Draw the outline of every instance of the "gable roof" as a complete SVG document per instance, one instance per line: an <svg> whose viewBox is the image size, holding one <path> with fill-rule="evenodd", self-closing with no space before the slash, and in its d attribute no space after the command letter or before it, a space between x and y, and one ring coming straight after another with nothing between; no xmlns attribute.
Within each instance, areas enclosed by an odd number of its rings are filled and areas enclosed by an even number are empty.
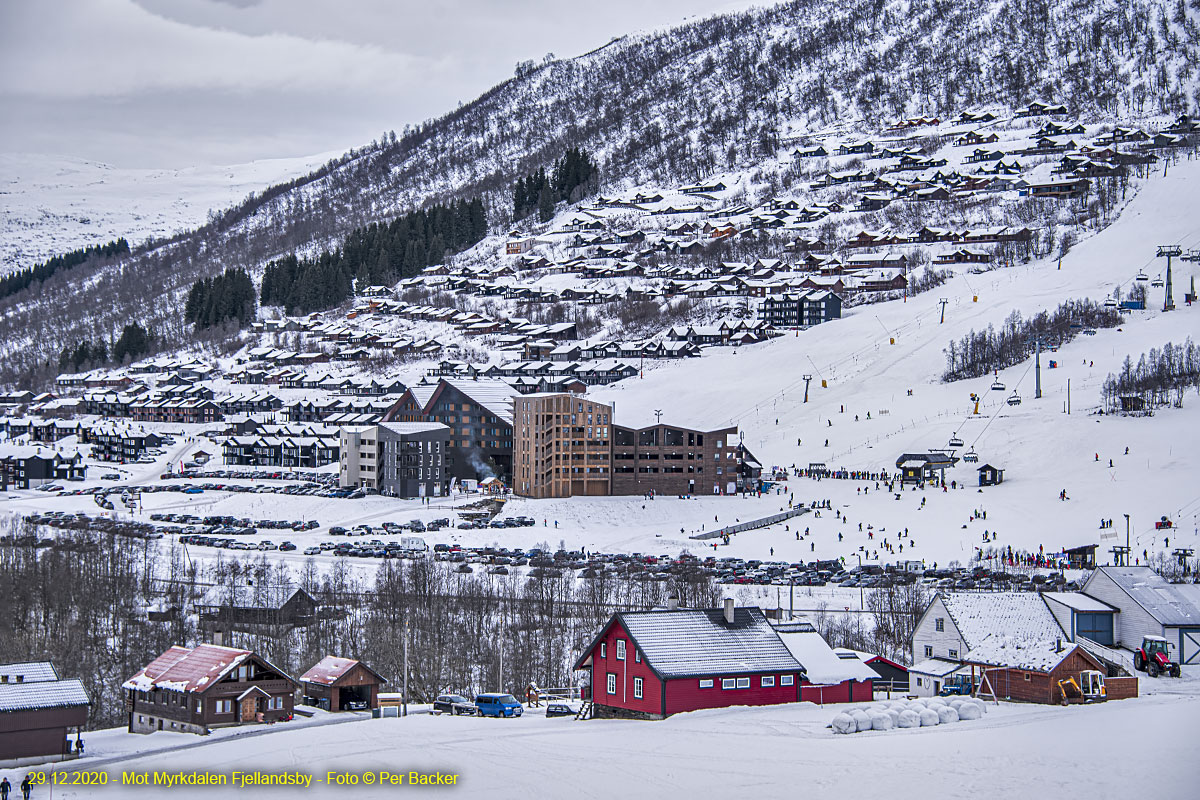
<svg viewBox="0 0 1200 800"><path fill-rule="evenodd" d="M937 595L943 604L963 639L967 651L980 645L989 636L996 635L1032 641L1053 641L1059 638L1069 639L1040 596L1034 593L999 592L978 593L952 592Z"/></svg>
<svg viewBox="0 0 1200 800"><path fill-rule="evenodd" d="M361 665L364 669L379 678L381 682L386 683L386 679L368 666L357 660L327 655L323 659L300 676L300 681L330 686L334 685L357 665Z"/></svg>
<svg viewBox="0 0 1200 800"><path fill-rule="evenodd" d="M948 675L960 669L962 665L958 663L935 658L927 659L915 664L908 668L910 674L930 675L937 677Z"/></svg>
<svg viewBox="0 0 1200 800"><path fill-rule="evenodd" d="M257 658L291 682L289 675L250 651L209 644L203 644L191 649L180 646L173 646L123 684L124 689L145 691L157 688L186 692L203 692L229 674L234 668L252 658Z"/></svg>
<svg viewBox="0 0 1200 800"><path fill-rule="evenodd" d="M579 669L590 659L596 644L615 621L620 623L653 672L662 679L763 672L796 672L804 669L770 625L758 607L735 608L733 625L725 623L722 609L683 609L617 613L584 652L574 668Z"/></svg>
<svg viewBox="0 0 1200 800"><path fill-rule="evenodd" d="M1108 578L1161 625L1200 625L1200 585L1172 584L1147 566L1128 567L1101 567L1088 579L1083 588L1084 593L1097 574L1103 574Z"/></svg>
<svg viewBox="0 0 1200 800"><path fill-rule="evenodd" d="M988 666L1007 667L1049 673L1076 650L1098 670L1103 666L1088 652L1075 644L1058 640L1029 640L994 634L966 653L964 661Z"/></svg>

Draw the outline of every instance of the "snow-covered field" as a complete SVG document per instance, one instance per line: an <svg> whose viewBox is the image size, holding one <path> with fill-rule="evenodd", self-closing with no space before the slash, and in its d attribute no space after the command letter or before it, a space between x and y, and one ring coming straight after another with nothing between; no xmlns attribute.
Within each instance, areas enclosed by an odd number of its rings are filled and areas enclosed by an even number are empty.
<svg viewBox="0 0 1200 800"><path fill-rule="evenodd" d="M1090 706L991 706L983 719L935 727L836 736L826 727L842 706L819 707L809 703L757 708L734 708L681 714L660 722L548 719L532 711L522 718L505 720L421 715L316 727L278 727L269 736L207 740L189 749L159 749L161 733L143 737L115 732L100 735L115 754L77 761L69 769L104 769L110 778L107 788L55 786L55 798L114 797L157 790L121 785L122 773L203 772L230 775L235 771L311 775L312 785L307 789L256 789L269 795L388 797L414 787L367 784L362 775L409 772L456 774L455 795L499 798L554 797L794 797L799 792L882 795L899 798L1130 797L1152 786L1154 795L1165 800L1190 797L1200 701L1196 696L1155 696ZM185 798L250 792L229 787L178 787L158 795ZM121 754L118 739L137 739L158 752ZM329 772L360 776L358 786L329 785ZM176 734L169 744L188 747Z"/></svg>
<svg viewBox="0 0 1200 800"><path fill-rule="evenodd" d="M149 237L164 237L204 223L210 210L222 210L244 199L248 194L311 171L338 154L330 153L299 158L263 160L231 166L200 166L181 169L132 169L65 156L0 153L0 273L31 266L55 254L124 237L134 246Z"/></svg>

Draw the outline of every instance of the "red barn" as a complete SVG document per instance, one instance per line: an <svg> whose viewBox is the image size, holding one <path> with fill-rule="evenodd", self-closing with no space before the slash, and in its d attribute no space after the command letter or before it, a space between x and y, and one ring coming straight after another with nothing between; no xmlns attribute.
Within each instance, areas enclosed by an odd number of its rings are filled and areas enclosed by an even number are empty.
<svg viewBox="0 0 1200 800"><path fill-rule="evenodd" d="M769 705L799 701L805 668L796 660L758 608L735 608L733 600L726 600L724 608L660 610L615 613L575 664L575 669L590 671L595 717L661 719L678 712L743 705Z"/></svg>

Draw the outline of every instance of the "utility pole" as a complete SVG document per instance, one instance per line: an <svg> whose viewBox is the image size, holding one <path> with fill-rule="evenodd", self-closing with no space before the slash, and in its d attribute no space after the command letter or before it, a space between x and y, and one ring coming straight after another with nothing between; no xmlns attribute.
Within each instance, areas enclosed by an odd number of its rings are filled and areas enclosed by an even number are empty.
<svg viewBox="0 0 1200 800"><path fill-rule="evenodd" d="M404 663L403 686L403 716L407 717L407 703L409 695L408 690L408 679L409 675L408 662L409 626L409 622L406 615L405 623L404 642Z"/></svg>
<svg viewBox="0 0 1200 800"><path fill-rule="evenodd" d="M940 298L939 302L941 306L941 311L940 324L944 324L945 309L948 302L947 298Z"/></svg>
<svg viewBox="0 0 1200 800"><path fill-rule="evenodd" d="M499 680L498 691L503 691L504 659L503 628L503 622L501 622L501 634L498 638L499 652Z"/></svg>
<svg viewBox="0 0 1200 800"><path fill-rule="evenodd" d="M1070 377L1067 380L1067 395L1066 406L1067 414L1069 415L1071 411L1070 402Z"/></svg>
<svg viewBox="0 0 1200 800"><path fill-rule="evenodd" d="M805 405L808 401L809 391L809 385L812 379L812 374L804 374L803 379L805 383L805 390L803 403L804 401Z"/></svg>
<svg viewBox="0 0 1200 800"><path fill-rule="evenodd" d="M1040 338L1036 343L1035 368L1035 379L1036 383L1035 394L1035 399L1042 399L1041 368L1040 362L1041 344Z"/></svg>
<svg viewBox="0 0 1200 800"><path fill-rule="evenodd" d="M1126 521L1127 536L1126 537L1126 544L1125 548L1126 552L1126 559L1131 551L1130 544L1130 516L1127 512L1124 516Z"/></svg>
<svg viewBox="0 0 1200 800"><path fill-rule="evenodd" d="M1156 257L1165 257L1167 261L1164 302L1163 311L1167 311L1174 310L1172 283L1172 273L1171 258L1182 256L1182 248L1177 245L1160 245L1157 250Z"/></svg>

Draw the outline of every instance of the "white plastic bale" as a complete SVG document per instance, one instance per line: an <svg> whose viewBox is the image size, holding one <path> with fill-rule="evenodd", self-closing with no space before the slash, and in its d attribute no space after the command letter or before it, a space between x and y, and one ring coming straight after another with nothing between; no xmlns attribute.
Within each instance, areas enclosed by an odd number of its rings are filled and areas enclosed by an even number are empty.
<svg viewBox="0 0 1200 800"><path fill-rule="evenodd" d="M974 703L963 703L957 710L959 719L965 721L981 719L983 713L979 706Z"/></svg>
<svg viewBox="0 0 1200 800"><path fill-rule="evenodd" d="M872 720L874 730L879 731L885 731L893 729L895 726L893 719L889 714L884 713L884 714L875 715Z"/></svg>
<svg viewBox="0 0 1200 800"><path fill-rule="evenodd" d="M897 728L915 728L921 726L920 714L913 710L907 709L898 713Z"/></svg>
<svg viewBox="0 0 1200 800"><path fill-rule="evenodd" d="M901 712L901 709L892 708L888 708L887 714L891 719L893 723L893 726L898 725L899 716Z"/></svg>
<svg viewBox="0 0 1200 800"><path fill-rule="evenodd" d="M986 714L988 710L986 702L979 698L973 698L972 700L973 704L977 705L982 713Z"/></svg>
<svg viewBox="0 0 1200 800"><path fill-rule="evenodd" d="M872 724L870 716L863 711L859 710L852 713L852 717L856 723L857 731L864 731L872 729Z"/></svg>
<svg viewBox="0 0 1200 800"><path fill-rule="evenodd" d="M832 730L836 734L849 734L854 733L858 730L857 724L852 716L843 712L835 715L831 723Z"/></svg>
<svg viewBox="0 0 1200 800"><path fill-rule="evenodd" d="M940 718L938 712L933 709L927 708L919 712L919 719L921 727L937 726L940 722Z"/></svg>
<svg viewBox="0 0 1200 800"><path fill-rule="evenodd" d="M956 722L960 719L958 713L953 707L948 706L944 706L938 709L939 723L942 724L946 724Z"/></svg>

